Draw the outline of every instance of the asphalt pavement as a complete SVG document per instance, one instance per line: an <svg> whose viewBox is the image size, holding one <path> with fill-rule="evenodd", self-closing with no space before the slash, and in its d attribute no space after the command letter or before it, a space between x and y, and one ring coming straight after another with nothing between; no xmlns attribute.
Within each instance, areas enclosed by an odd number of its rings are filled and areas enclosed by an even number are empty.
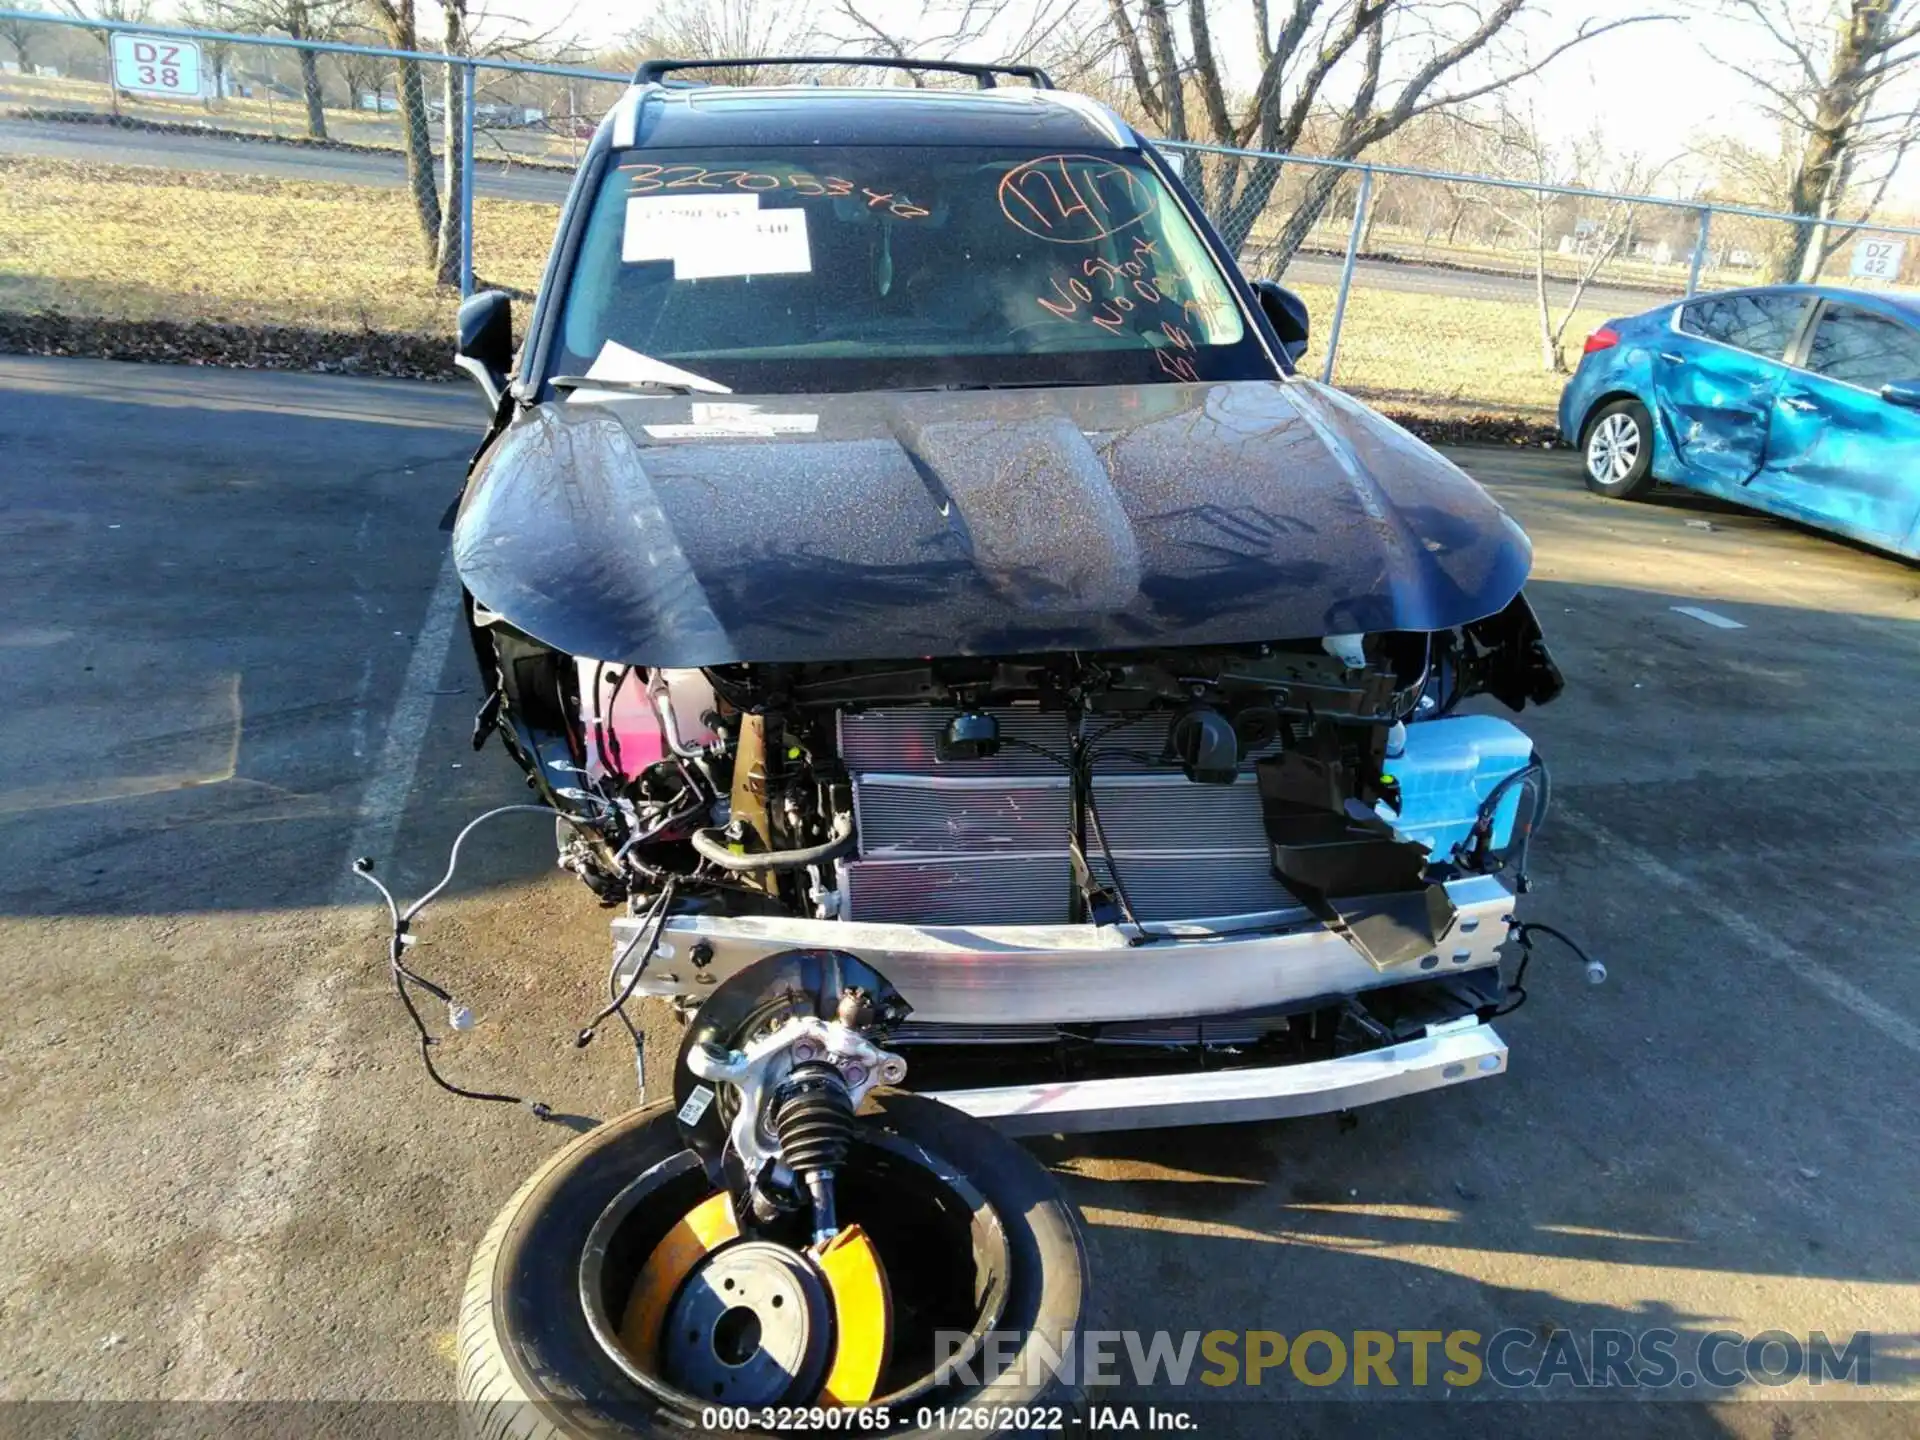
<svg viewBox="0 0 1920 1440"><path fill-rule="evenodd" d="M0 741L11 762L0 787L0 1400L443 1400L453 1395L455 1298L472 1246L521 1177L576 1129L634 1104L633 1056L611 1039L572 1046L603 985L607 915L554 864L546 825L511 816L475 836L453 892L424 922L413 962L453 986L481 1022L439 1053L454 1076L546 1100L561 1122L432 1090L385 980L377 909L347 867L365 853L409 896L431 884L466 819L526 793L504 755L468 744L480 695L438 524L483 417L464 388L0 356ZM1515 1412L1484 1388L1398 1408L1407 1386L1238 1389L1208 1435L1569 1433L1765 1437L1913 1433L1912 1397L1920 1380L1920 1014L1910 720L1920 703L1920 571L1782 523L1677 496L1629 505L1587 495L1569 454L1508 449L1459 453L1536 539L1533 597L1569 686L1560 702L1522 718L1553 767L1556 795L1523 914L1569 931L1611 967L1602 989L1542 945L1503 1076L1361 1111L1295 1122L1036 1142L1088 1226L1098 1327L1281 1332L1671 1327L1686 1346L1712 1331L1875 1332L1869 1388L1747 1385L1710 1410L1655 1402ZM671 1019L648 1010L654 1084L663 1084ZM1163 1402L1219 1402L1191 1385Z"/></svg>
<svg viewBox="0 0 1920 1440"><path fill-rule="evenodd" d="M401 154L336 150L228 138L116 129L104 126L0 117L0 153L82 161L266 175L295 180L397 187L407 183ZM1375 260L1356 262L1356 284L1368 289L1530 303L1535 293L1532 277ZM476 159L476 191L487 197L559 204L566 195L572 171ZM1612 286L1589 286L1582 305L1627 316L1679 296ZM1338 285L1343 263L1339 257L1299 254L1290 264L1285 278L1300 284ZM1571 295L1568 284L1549 280L1550 303L1561 307Z"/></svg>

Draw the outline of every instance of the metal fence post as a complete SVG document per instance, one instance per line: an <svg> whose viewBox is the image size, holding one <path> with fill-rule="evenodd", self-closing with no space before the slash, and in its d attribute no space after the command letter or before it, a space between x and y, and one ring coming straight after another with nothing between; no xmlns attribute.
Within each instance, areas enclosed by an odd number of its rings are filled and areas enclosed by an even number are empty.
<svg viewBox="0 0 1920 1440"><path fill-rule="evenodd" d="M1708 250L1710 225L1713 211L1709 208L1703 207L1699 212L1696 244L1693 251L1685 295L1690 298L1697 293L1700 278Z"/></svg>
<svg viewBox="0 0 1920 1440"><path fill-rule="evenodd" d="M1328 339L1328 345L1321 378L1323 385L1332 383L1344 315L1355 269L1359 245L1364 228L1371 194L1373 175L1372 169L1361 169L1360 186Z"/></svg>
<svg viewBox="0 0 1920 1440"><path fill-rule="evenodd" d="M460 243L460 293L463 299L471 295L474 288L474 241L473 225L475 204L474 183L474 157L476 66L473 60L469 59L463 63L461 80L462 100L462 123Z"/></svg>

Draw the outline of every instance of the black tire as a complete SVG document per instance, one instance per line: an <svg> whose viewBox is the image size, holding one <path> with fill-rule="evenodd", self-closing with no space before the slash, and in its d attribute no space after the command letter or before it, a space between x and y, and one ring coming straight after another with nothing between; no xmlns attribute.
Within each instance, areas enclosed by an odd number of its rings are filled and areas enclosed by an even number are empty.
<svg viewBox="0 0 1920 1440"><path fill-rule="evenodd" d="M1622 397L1599 408L1589 417L1581 437L1581 458L1586 486L1594 492L1615 499L1637 499L1651 490L1655 482L1651 469L1654 447L1653 423L1647 408L1636 399Z"/></svg>
<svg viewBox="0 0 1920 1440"><path fill-rule="evenodd" d="M465 1432L489 1440L573 1440L577 1437L686 1437L687 1420L672 1418L605 1354L589 1328L580 1296L580 1260L590 1230L606 1206L638 1175L682 1150L670 1101L630 1113L568 1144L533 1173L496 1218L474 1256L462 1302L458 1333L459 1387ZM890 1092L873 1096L861 1110L866 1119L924 1147L959 1169L997 1211L1010 1249L1011 1273L999 1330L1039 1336L1058 1354L1077 1332L1085 1299L1085 1250L1077 1222L1043 1168L1025 1150L973 1118L926 1098ZM916 1405L1074 1406L1079 1394L1036 1369L1037 1383L1029 1383L1019 1363L987 1386L949 1385L926 1396ZM886 1433L920 1436L910 1408Z"/></svg>

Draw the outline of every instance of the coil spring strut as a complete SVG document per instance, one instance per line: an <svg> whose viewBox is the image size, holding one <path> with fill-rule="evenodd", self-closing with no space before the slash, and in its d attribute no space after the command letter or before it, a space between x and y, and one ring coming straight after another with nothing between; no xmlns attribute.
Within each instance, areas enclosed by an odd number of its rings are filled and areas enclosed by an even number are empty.
<svg viewBox="0 0 1920 1440"><path fill-rule="evenodd" d="M814 1241L823 1242L837 1233L833 1187L834 1171L847 1159L854 1123L852 1100L843 1079L830 1063L810 1062L797 1065L776 1091L771 1120L784 1163L803 1180L814 1205Z"/></svg>

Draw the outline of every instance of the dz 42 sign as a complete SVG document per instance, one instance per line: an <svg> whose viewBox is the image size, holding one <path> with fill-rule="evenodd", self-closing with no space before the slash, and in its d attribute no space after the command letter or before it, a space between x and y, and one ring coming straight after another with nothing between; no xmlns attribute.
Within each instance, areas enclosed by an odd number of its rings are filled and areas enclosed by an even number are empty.
<svg viewBox="0 0 1920 1440"><path fill-rule="evenodd" d="M112 43L115 83L121 90L199 98L201 93L200 51L196 43L125 33L114 33Z"/></svg>
<svg viewBox="0 0 1920 1440"><path fill-rule="evenodd" d="M1857 278L1897 279L1900 273L1905 241L1884 239L1862 238L1855 242L1851 253L1850 275Z"/></svg>

